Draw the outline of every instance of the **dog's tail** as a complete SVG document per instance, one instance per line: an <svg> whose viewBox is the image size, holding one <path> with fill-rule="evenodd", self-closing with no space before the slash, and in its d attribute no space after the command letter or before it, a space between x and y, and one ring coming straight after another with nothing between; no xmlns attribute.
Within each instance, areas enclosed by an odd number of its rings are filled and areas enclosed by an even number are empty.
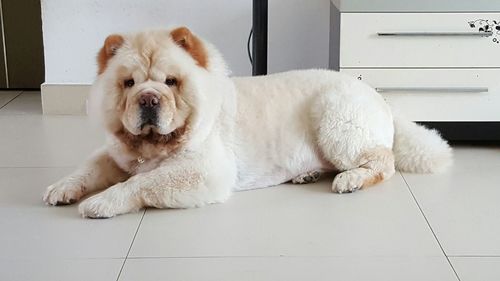
<svg viewBox="0 0 500 281"><path fill-rule="evenodd" d="M393 150L395 158L395 163L396 169L404 172L425 173L435 173L442 172L452 164L452 150L446 141L440 136L438 132L427 128L405 119L399 116L394 116L394 123L395 130Z"/></svg>

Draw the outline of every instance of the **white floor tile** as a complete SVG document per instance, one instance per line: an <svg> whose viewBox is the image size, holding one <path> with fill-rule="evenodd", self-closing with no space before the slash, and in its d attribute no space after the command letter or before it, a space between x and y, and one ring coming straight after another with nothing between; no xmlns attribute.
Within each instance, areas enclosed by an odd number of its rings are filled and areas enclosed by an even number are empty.
<svg viewBox="0 0 500 281"><path fill-rule="evenodd" d="M0 91L0 108L1 108L8 103L22 92L20 91ZM1 109L0 111L1 113Z"/></svg>
<svg viewBox="0 0 500 281"><path fill-rule="evenodd" d="M51 257L58 258L125 258L141 218L141 213L120 216L109 220L93 220L80 218L75 205L64 207L46 206L41 199L46 187L68 173L71 169L65 168L2 168L0 172L0 246L1 244L0 259L43 259Z"/></svg>
<svg viewBox="0 0 500 281"><path fill-rule="evenodd" d="M25 91L20 95L13 100L0 110L0 115L9 115L30 114L35 114L37 115L42 114L41 93L37 91Z"/></svg>
<svg viewBox="0 0 500 281"><path fill-rule="evenodd" d="M453 281L457 280L451 268L445 258L409 258L341 257L333 258L304 257L266 258L259 257L249 258L236 258L178 258L156 259L131 259L127 260L119 280L124 281L176 280L189 281L231 281L235 280L242 281L248 280L271 281L302 281L306 280L323 281L331 280L376 281L400 280L411 281Z"/></svg>
<svg viewBox="0 0 500 281"><path fill-rule="evenodd" d="M87 117L77 116L54 116L32 115L4 115L0 117L0 130L1 134L0 143L0 167L43 167L66 166L75 166L79 164L92 153L92 151L104 144L104 140L103 133L99 130L97 126L93 126Z"/></svg>
<svg viewBox="0 0 500 281"><path fill-rule="evenodd" d="M115 281L119 273L123 260L121 259L45 259L0 259L0 280L11 281L26 281L30 280L43 281L57 281L61 280L82 281Z"/></svg>
<svg viewBox="0 0 500 281"><path fill-rule="evenodd" d="M237 193L226 203L197 209L181 210L152 210L148 209L131 251L131 257L253 256L389 256L393 257L426 256L438 256L442 254L400 175L398 174L390 181L375 187L351 194L334 194L330 192L331 178L316 184L306 185L284 185L272 188Z"/></svg>
<svg viewBox="0 0 500 281"><path fill-rule="evenodd" d="M458 255L500 255L500 206L499 202L500 194L500 148L477 148L463 147L455 150L456 157L454 167L448 172L438 175L418 175L404 174L406 179L443 247L447 255L453 256Z"/></svg>
<svg viewBox="0 0 500 281"><path fill-rule="evenodd" d="M491 167L500 166L500 146L468 146L463 145L459 146L454 146L454 162L452 167L449 172L458 171L473 171L481 169L481 170L490 171L485 168Z"/></svg>
<svg viewBox="0 0 500 281"><path fill-rule="evenodd" d="M462 281L496 281L500 280L500 257L455 257L450 259L452 264L461 280Z"/></svg>

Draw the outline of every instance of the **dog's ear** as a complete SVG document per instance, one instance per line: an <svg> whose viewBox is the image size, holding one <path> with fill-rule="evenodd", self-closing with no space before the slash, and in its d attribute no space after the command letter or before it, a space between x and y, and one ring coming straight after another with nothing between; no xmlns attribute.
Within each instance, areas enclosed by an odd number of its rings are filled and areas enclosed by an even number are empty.
<svg viewBox="0 0 500 281"><path fill-rule="evenodd" d="M191 55L198 65L204 68L208 67L207 66L207 55L204 47L202 41L198 38L186 27L180 27L171 31L170 35L176 44L178 45Z"/></svg>
<svg viewBox="0 0 500 281"><path fill-rule="evenodd" d="M124 41L124 39L121 35L113 34L114 35L109 35L106 39L103 46L100 50L97 57L98 69L98 74L99 74L103 73L106 68L109 59L115 55L117 50L121 47Z"/></svg>

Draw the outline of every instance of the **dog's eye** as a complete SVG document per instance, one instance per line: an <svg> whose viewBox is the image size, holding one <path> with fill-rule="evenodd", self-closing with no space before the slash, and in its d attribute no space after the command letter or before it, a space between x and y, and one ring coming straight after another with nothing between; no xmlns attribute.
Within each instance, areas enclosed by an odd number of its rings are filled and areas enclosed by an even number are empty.
<svg viewBox="0 0 500 281"><path fill-rule="evenodd" d="M124 81L124 86L127 88L133 87L135 83L134 79L128 79Z"/></svg>
<svg viewBox="0 0 500 281"><path fill-rule="evenodd" d="M177 80L175 78L170 77L166 78L165 83L165 84L170 87L173 86L177 85Z"/></svg>

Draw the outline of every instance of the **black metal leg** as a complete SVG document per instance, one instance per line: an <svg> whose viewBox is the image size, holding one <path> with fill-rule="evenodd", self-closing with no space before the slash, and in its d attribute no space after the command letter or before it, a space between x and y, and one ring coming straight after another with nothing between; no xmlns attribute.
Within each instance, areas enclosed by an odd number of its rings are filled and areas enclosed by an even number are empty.
<svg viewBox="0 0 500 281"><path fill-rule="evenodd" d="M253 0L253 29L252 52L253 62L252 69L252 73L254 76L259 75L263 75L267 74L267 66L268 24L268 0Z"/></svg>

